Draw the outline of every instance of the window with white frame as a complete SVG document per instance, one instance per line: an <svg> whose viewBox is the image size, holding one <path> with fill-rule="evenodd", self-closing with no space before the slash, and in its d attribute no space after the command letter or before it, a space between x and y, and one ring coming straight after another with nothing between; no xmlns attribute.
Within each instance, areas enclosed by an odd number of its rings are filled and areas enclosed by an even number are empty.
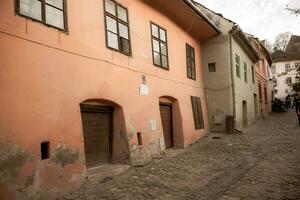
<svg viewBox="0 0 300 200"><path fill-rule="evenodd" d="M272 65L271 68L272 75L273 74L277 73L276 72L276 65Z"/></svg>
<svg viewBox="0 0 300 200"><path fill-rule="evenodd" d="M292 84L292 78L290 77L286 77L286 84L288 85Z"/></svg>
<svg viewBox="0 0 300 200"><path fill-rule="evenodd" d="M286 64L285 65L285 72L289 72L290 70L290 64L288 63Z"/></svg>

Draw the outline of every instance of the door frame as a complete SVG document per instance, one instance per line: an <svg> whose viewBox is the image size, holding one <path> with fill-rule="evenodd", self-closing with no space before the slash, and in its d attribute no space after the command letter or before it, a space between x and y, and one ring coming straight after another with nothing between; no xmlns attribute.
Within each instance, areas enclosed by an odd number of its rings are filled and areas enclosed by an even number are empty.
<svg viewBox="0 0 300 200"><path fill-rule="evenodd" d="M83 112L100 113L107 113L109 114L110 122L109 127L110 125L109 140L109 147L108 158L108 162L109 164L112 160L113 156L113 143L114 139L113 134L113 119L114 107L105 105L98 105L84 104L80 104L80 110L81 114ZM82 129L83 137L84 137L83 127L83 123L82 125ZM85 145L84 147L84 152L85 150Z"/></svg>

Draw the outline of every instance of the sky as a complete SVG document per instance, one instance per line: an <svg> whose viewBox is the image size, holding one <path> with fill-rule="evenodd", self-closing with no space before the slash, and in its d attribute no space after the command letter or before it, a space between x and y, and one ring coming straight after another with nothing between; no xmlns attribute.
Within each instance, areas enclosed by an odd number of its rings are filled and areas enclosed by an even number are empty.
<svg viewBox="0 0 300 200"><path fill-rule="evenodd" d="M276 36L281 33L285 32L289 32L295 35L300 35L300 15L296 16L291 14L289 11L285 10L286 5L292 8L300 7L300 0L194 0L214 11L215 12L220 13L225 17L235 22L242 28L244 32L252 34L259 38L261 40L267 39L271 42L274 42Z"/></svg>

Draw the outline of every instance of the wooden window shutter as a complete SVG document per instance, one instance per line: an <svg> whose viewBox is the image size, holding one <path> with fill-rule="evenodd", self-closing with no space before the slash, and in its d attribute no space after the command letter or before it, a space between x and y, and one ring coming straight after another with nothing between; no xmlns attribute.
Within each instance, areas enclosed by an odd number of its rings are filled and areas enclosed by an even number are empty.
<svg viewBox="0 0 300 200"><path fill-rule="evenodd" d="M191 96L191 100L193 112L194 117L195 127L197 129L203 129L204 127L204 122L202 112L201 102L199 97L197 97Z"/></svg>

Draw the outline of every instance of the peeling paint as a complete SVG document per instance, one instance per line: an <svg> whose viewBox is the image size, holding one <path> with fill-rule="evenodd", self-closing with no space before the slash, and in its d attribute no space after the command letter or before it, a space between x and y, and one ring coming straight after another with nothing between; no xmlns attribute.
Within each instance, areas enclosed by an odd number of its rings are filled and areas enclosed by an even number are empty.
<svg viewBox="0 0 300 200"><path fill-rule="evenodd" d="M52 160L55 164L62 165L60 166L64 167L69 164L74 164L76 160L80 159L79 158L79 154L78 150L72 150L67 148L62 145L59 145L59 147L55 149L53 153L51 161Z"/></svg>
<svg viewBox="0 0 300 200"><path fill-rule="evenodd" d="M23 164L29 159L29 155L24 151L22 150L17 146L9 143L5 144L4 143L0 143L0 182L2 183L13 182L20 172L20 170Z"/></svg>
<svg viewBox="0 0 300 200"><path fill-rule="evenodd" d="M145 152L143 148L140 146L136 145L132 145L131 147L130 156L130 164L134 166L141 166L145 165L150 162L152 158L149 151L147 152Z"/></svg>
<svg viewBox="0 0 300 200"><path fill-rule="evenodd" d="M34 181L34 174L32 175L27 177L25 185L25 187L27 187L31 185L33 185Z"/></svg>
<svg viewBox="0 0 300 200"><path fill-rule="evenodd" d="M149 151L151 152L152 158L161 158L162 155L160 142L160 138L159 138L152 140L149 144Z"/></svg>

